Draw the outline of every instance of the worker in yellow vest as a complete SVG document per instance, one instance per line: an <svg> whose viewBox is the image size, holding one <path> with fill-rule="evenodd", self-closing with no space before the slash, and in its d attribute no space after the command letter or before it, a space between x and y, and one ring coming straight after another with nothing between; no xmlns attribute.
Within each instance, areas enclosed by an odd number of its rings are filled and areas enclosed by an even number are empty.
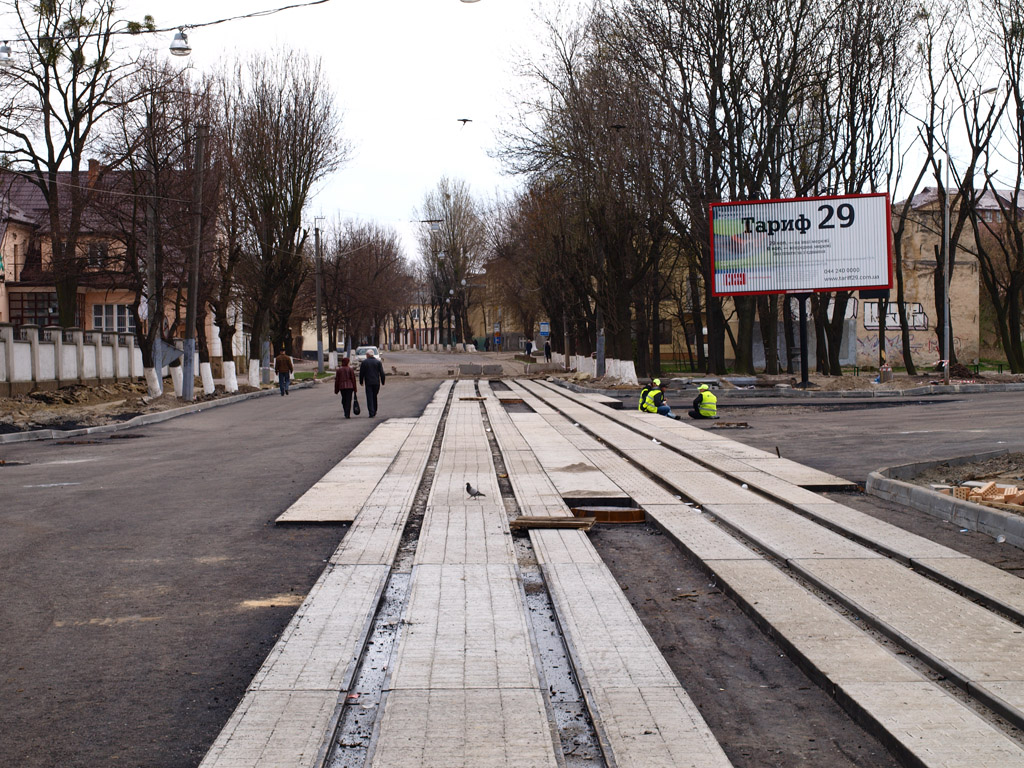
<svg viewBox="0 0 1024 768"><path fill-rule="evenodd" d="M648 413L655 413L669 417L677 420L681 417L672 413L670 406L665 402L660 379L653 379L651 385L642 390L639 405L639 410Z"/></svg>
<svg viewBox="0 0 1024 768"><path fill-rule="evenodd" d="M717 399L707 384L700 384L697 396L693 402L693 409L687 413L693 419L717 419Z"/></svg>

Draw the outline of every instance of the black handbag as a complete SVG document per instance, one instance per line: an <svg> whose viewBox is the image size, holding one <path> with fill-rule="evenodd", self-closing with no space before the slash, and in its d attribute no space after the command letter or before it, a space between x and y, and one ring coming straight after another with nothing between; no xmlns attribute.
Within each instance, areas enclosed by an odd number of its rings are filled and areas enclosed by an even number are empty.
<svg viewBox="0 0 1024 768"><path fill-rule="evenodd" d="M359 415L361 411L358 399L357 393L353 392L353 403L352 407L354 415Z"/></svg>

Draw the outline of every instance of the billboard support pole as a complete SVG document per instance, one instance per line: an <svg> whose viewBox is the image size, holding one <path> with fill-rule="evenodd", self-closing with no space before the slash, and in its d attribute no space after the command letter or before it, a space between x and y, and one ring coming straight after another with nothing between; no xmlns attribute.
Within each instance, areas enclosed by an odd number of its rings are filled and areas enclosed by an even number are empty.
<svg viewBox="0 0 1024 768"><path fill-rule="evenodd" d="M808 375L807 302L810 294L800 294L797 296L799 303L800 348L801 362L801 382L796 385L799 388L805 389L812 386L809 381Z"/></svg>

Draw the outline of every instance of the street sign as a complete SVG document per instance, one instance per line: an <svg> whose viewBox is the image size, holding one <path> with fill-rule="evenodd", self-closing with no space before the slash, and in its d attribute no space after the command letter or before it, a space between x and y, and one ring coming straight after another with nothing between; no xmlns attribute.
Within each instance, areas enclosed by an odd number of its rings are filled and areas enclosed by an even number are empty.
<svg viewBox="0 0 1024 768"><path fill-rule="evenodd" d="M501 336L499 335L495 335L495 344L500 346L501 342Z"/></svg>
<svg viewBox="0 0 1024 768"><path fill-rule="evenodd" d="M889 288L892 284L891 223L888 194L873 194L711 204L713 294L718 295L760 294Z"/></svg>
<svg viewBox="0 0 1024 768"><path fill-rule="evenodd" d="M550 326L549 322L544 321L539 323L539 332L541 336L546 337L550 335Z"/></svg>
<svg viewBox="0 0 1024 768"><path fill-rule="evenodd" d="M499 322L495 322L493 328L494 334L496 335L500 333L501 327L501 323Z"/></svg>

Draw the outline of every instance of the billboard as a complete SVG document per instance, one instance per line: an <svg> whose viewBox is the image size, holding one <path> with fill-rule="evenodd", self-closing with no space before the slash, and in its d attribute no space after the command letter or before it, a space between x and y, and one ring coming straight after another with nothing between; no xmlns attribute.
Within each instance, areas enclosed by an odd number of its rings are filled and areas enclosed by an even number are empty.
<svg viewBox="0 0 1024 768"><path fill-rule="evenodd" d="M886 193L711 204L710 209L713 286L713 295L788 293L887 288L892 286L891 224L889 199Z"/></svg>

